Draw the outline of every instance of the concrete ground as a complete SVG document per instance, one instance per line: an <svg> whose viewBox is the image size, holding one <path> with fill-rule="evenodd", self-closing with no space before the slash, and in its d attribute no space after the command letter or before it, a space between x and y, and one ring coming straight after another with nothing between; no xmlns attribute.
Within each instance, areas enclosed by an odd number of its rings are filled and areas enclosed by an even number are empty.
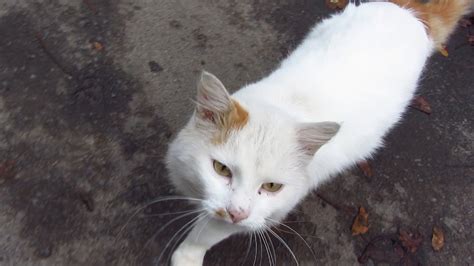
<svg viewBox="0 0 474 266"><path fill-rule="evenodd" d="M276 67L281 59L300 41L311 25L331 12L322 1L204 0L147 1L113 0L2 0L0 7L0 265L163 265L168 253L159 264L156 260L168 242L187 219L177 222L156 236L156 232L175 215L155 215L187 209L184 203L167 202L150 206L132 218L133 211L158 197L174 194L167 182L162 159L169 141L190 115L197 77L202 68L215 73L232 90L262 77ZM337 176L307 199L287 220L287 225L300 233L314 252L314 257L302 239L282 228L280 232L302 265L355 265L370 240L376 249L367 265L398 265L401 257L406 265L418 263L425 265L474 265L474 124L473 86L474 50L467 42L468 29L460 28L448 45L449 57L434 55L423 76L420 92L431 104L433 112L430 116L410 108L403 121L387 138L386 145L371 162L374 173L373 177L365 177L356 169ZM230 238L211 250L206 257L206 265L233 265L258 263L267 264L266 252L252 245L247 257L248 238L238 236ZM415 253L397 250L397 232L401 227L424 236L421 245ZM369 232L362 236L352 236L350 228L358 206L364 206L369 214ZM445 232L445 246L439 253L431 249L431 230L435 224ZM274 239L279 265L295 264L283 245Z"/></svg>

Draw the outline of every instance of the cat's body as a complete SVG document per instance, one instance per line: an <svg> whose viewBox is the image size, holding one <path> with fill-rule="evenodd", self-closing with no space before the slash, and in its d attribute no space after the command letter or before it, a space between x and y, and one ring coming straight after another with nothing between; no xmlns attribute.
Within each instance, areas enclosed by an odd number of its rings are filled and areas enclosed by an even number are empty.
<svg viewBox="0 0 474 266"><path fill-rule="evenodd" d="M173 265L201 265L206 250L235 232L249 232L266 228L281 220L313 189L322 181L372 154L382 143L384 135L399 121L416 90L417 83L427 59L435 48L445 41L455 24L446 23L446 29L437 29L428 23L429 31L413 12L390 3L370 3L357 6L350 5L342 12L316 26L302 43L282 64L275 72L258 82L247 86L230 96L217 78L205 72L198 85L197 109L193 117L171 145L167 158L171 181L181 193L199 199L199 207L204 209L203 219L198 219L195 227L173 255ZM457 12L449 15L449 21L458 20L467 9L467 0L454 0L446 6ZM428 22L435 19L444 17L428 17Z"/></svg>
<svg viewBox="0 0 474 266"><path fill-rule="evenodd" d="M374 3L356 7L351 5L340 15L324 21L311 31L300 47L283 62L280 68L263 80L239 90L233 96L252 113L252 105L260 107L262 102L276 107L282 115L289 116L300 122L334 121L340 123L341 127L337 135L317 152L308 170L316 183L360 160L365 159L381 145L383 136L400 118L414 94L420 73L433 48L433 42L428 38L423 24L408 11L386 3Z"/></svg>

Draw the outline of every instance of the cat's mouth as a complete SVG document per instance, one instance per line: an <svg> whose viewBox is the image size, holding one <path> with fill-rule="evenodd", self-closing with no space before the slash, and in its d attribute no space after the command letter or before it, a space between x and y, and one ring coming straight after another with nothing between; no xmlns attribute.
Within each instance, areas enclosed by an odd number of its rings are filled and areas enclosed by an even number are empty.
<svg viewBox="0 0 474 266"><path fill-rule="evenodd" d="M215 212L214 213L217 218L225 219L227 216L228 215L226 211L222 208L215 210Z"/></svg>
<svg viewBox="0 0 474 266"><path fill-rule="evenodd" d="M247 217L244 219L237 218L232 216L226 209L222 208L219 208L212 211L211 210L211 214L215 220L222 221L222 222L236 227L240 229L237 230L250 231L252 231L259 230L266 227L266 222L260 223L253 221L255 220L249 219Z"/></svg>
<svg viewBox="0 0 474 266"><path fill-rule="evenodd" d="M245 220L247 219L238 219L225 209L224 208L220 208L213 211L214 218L225 222L231 224L238 226L247 227L245 224Z"/></svg>
<svg viewBox="0 0 474 266"><path fill-rule="evenodd" d="M233 222L230 217L229 213L223 208L220 208L213 211L214 218L224 221L228 223L233 223Z"/></svg>

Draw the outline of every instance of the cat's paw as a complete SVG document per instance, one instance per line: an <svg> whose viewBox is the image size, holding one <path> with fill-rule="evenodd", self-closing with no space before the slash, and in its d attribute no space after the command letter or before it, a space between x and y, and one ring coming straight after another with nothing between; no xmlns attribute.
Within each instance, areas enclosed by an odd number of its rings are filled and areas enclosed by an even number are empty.
<svg viewBox="0 0 474 266"><path fill-rule="evenodd" d="M172 266L202 266L203 264L204 257L206 252L206 249L200 246L192 245L181 245L173 254L172 256L171 263Z"/></svg>

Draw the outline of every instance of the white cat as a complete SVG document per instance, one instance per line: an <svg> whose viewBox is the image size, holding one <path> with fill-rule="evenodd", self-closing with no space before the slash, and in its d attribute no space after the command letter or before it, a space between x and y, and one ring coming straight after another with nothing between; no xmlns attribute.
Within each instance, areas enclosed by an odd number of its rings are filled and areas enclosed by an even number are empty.
<svg viewBox="0 0 474 266"><path fill-rule="evenodd" d="M269 76L230 95L220 81L212 74L204 72L199 80L195 112L188 123L171 144L167 156L167 165L172 183L185 196L196 199L198 208L203 210L191 231L172 256L172 265L202 265L206 250L234 233L267 230L281 220L312 190L329 177L372 155L382 144L384 136L400 119L414 95L420 75L428 58L436 47L441 47L461 17L467 10L471 0L449 0L423 4L406 0L395 0L390 2L372 2L357 6L349 4L344 11L325 20L313 28L302 44Z"/></svg>

